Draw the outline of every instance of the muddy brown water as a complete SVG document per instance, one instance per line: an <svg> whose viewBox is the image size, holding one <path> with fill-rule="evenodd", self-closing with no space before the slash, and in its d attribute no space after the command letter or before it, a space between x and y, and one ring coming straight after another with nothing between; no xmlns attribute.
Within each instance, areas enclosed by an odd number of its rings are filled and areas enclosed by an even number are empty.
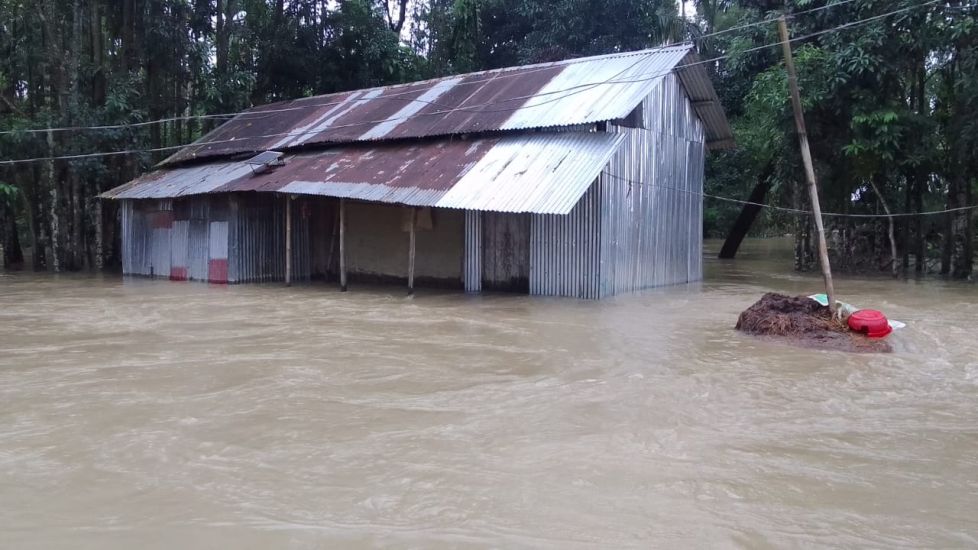
<svg viewBox="0 0 978 550"><path fill-rule="evenodd" d="M790 252L781 241L757 241L734 263L707 262L707 281L598 302L425 291L408 300L401 289L370 287L341 294L333 286L215 286L101 276L0 275L0 548L597 548L978 547L978 288L969 284L844 278L836 283L842 299L883 310L909 327L891 336L895 353L877 356L797 349L753 339L732 329L739 313L766 291L817 292L820 279L790 273Z"/></svg>

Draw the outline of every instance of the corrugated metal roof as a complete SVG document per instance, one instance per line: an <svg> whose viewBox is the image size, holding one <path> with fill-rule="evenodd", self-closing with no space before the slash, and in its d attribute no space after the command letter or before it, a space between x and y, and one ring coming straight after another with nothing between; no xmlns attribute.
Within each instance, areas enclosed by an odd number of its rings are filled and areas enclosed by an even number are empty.
<svg viewBox="0 0 978 550"><path fill-rule="evenodd" d="M712 83L706 67L695 52L689 52L681 65L677 68L677 72L684 89L699 117L703 122L706 133L706 145L711 149L723 149L735 146L733 133L717 93Z"/></svg>
<svg viewBox="0 0 978 550"><path fill-rule="evenodd" d="M440 207L503 212L527 212L547 214L568 214L607 163L625 137L620 134L590 133L555 133L551 134L531 134L502 140L465 174L435 205Z"/></svg>
<svg viewBox="0 0 978 550"><path fill-rule="evenodd" d="M127 199L170 198L208 193L258 191L329 196L411 205L494 211L563 214L569 212L598 175L622 141L623 135L604 133L560 132L499 136L470 140L446 139L388 144L360 144L295 155L287 158L285 165L256 175L246 163L220 162L197 166L162 170L148 174L103 194L105 198Z"/></svg>
<svg viewBox="0 0 978 550"><path fill-rule="evenodd" d="M322 144L335 144L577 125L623 118L633 111L667 73L695 58L691 44L577 59L545 64L494 70L396 86L340 93L262 106L244 112L206 136L166 160L166 164L252 152ZM683 82L698 107L712 143L721 144L731 141L732 134L718 102L713 108L706 103L717 99L704 66L698 65L681 70Z"/></svg>

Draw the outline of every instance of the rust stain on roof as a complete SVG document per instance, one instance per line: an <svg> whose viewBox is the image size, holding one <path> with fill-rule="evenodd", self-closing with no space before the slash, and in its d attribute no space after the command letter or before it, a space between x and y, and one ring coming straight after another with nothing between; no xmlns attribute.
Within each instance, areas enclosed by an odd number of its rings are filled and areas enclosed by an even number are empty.
<svg viewBox="0 0 978 550"><path fill-rule="evenodd" d="M694 54L689 44L648 50L576 59L553 63L488 71L402 85L339 93L261 106L243 113L163 162L170 165L192 160L271 150L287 150L297 147L465 134L576 125L626 117L658 83L658 78L674 70ZM684 80L713 89L700 66L694 71L687 71ZM724 119L717 121L717 133L724 134L729 130Z"/></svg>
<svg viewBox="0 0 978 550"><path fill-rule="evenodd" d="M584 132L540 133L498 136L468 140L444 138L392 143L356 144L286 156L284 164L256 174L248 163L229 161L160 170L102 194L107 199L150 199L233 192L271 192L339 197L409 205L519 212L567 213L592 182L624 138L619 134Z"/></svg>

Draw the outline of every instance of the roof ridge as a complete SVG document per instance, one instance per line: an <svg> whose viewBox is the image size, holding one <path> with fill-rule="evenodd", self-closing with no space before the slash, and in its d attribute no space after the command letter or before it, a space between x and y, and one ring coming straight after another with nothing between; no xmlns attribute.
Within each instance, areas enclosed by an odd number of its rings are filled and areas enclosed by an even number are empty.
<svg viewBox="0 0 978 550"><path fill-rule="evenodd" d="M562 60L524 65L517 65L464 73L450 74L432 78L401 83L345 90L316 95L290 99L254 106L238 114L250 113L264 108L276 106L283 106L309 100L317 100L351 94L357 92L398 89L421 85L428 85L446 80L476 76L546 68L607 59L635 57L646 55L658 54L668 51L682 49L694 51L694 45L688 42L674 44L645 49L570 58Z"/></svg>

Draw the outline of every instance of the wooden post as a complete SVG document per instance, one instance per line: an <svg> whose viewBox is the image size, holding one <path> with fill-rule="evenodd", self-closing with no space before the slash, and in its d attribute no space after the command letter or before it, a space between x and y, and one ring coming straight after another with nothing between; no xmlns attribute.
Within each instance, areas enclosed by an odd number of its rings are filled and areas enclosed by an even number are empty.
<svg viewBox="0 0 978 550"><path fill-rule="evenodd" d="M794 115L812 206L817 231L821 269L825 283L826 293L831 311L836 312L836 301L821 212L816 180L807 134L790 42L785 16L781 16L778 21L780 35L784 53Z"/></svg>
<svg viewBox="0 0 978 550"><path fill-rule="evenodd" d="M292 202L292 196L286 195L285 200L286 202L285 241L285 282L286 286L291 286L292 270Z"/></svg>
<svg viewBox="0 0 978 550"><path fill-rule="evenodd" d="M408 285L408 295L413 295L414 291L414 280L415 262L416 240L417 208L412 207L410 219L409 242Z"/></svg>
<svg viewBox="0 0 978 550"><path fill-rule="evenodd" d="M347 279L345 245L346 222L345 207L345 199L341 198L339 205L339 259L340 281L340 287L342 292L347 292Z"/></svg>

